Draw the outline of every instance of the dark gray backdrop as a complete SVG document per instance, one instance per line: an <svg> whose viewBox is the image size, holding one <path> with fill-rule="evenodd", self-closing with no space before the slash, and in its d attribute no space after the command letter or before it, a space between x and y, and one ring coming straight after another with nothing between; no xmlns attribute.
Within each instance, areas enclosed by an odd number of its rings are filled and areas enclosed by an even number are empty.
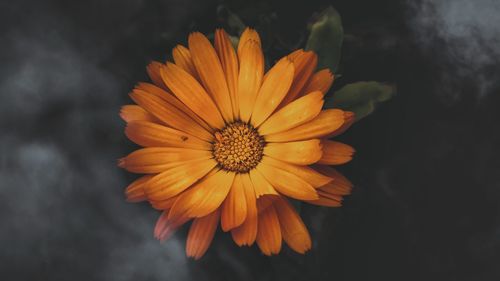
<svg viewBox="0 0 500 281"><path fill-rule="evenodd" d="M116 160L135 148L123 135L124 124L118 117L119 106L130 102L127 94L136 82L147 79L144 68L149 61L166 59L171 48L178 42L184 42L189 31L198 30L207 33L224 24L216 15L218 1L173 0L77 1L1 1L0 8L0 280L409 280L500 280L500 153L499 146L500 96L500 2L494 0L332 1L342 16L346 33L350 35L343 50L342 77L334 87L355 81L370 80L393 82L398 85L398 94L375 113L353 127L342 139L358 150L354 161L341 169L357 185L342 209L303 208L303 215L314 238L313 250L304 257L285 249L279 257L263 257L255 247L240 249L231 242L229 235L219 233L205 257L197 262L185 259L185 229L163 245L153 239L152 230L158 214L146 204L129 204L124 201L123 188L134 177L116 168ZM248 24L259 24L259 14L272 14L272 29L290 42L306 34L306 25L312 14L328 5L327 1L226 1L225 5L236 12L241 11ZM284 49L276 48L269 52L275 57L286 54Z"/></svg>

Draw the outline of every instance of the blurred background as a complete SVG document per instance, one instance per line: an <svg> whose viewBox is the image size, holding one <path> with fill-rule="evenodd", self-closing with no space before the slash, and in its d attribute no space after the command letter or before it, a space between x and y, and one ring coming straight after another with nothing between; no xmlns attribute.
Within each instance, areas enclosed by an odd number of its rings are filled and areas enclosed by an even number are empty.
<svg viewBox="0 0 500 281"><path fill-rule="evenodd" d="M136 0L46 1L1 0L0 7L0 275L3 280L381 280L500 280L500 133L498 129L500 118L500 2L495 0L411 0L265 1ZM265 257L255 248L238 248L227 234L219 232L207 254L199 262L187 259L184 252L186 227L165 244L153 239L152 231L159 213L146 204L126 203L122 190L135 177L116 167L116 160L136 148L123 134L124 124L117 114L121 105L131 103L128 93L138 81L148 81L144 67L152 60L170 60L170 50L178 43L186 43L188 33L196 30L208 34L218 27L228 28L232 14L262 32L267 54L273 60L296 48L304 47L308 25L318 12L333 4L342 17L345 35L340 70L342 77L335 82L334 90L354 81L373 80L397 84L398 94L339 138L357 148L355 160L339 169L355 183L354 191L339 210L304 205L301 212L313 238L313 249L303 257L285 247L279 256Z"/></svg>

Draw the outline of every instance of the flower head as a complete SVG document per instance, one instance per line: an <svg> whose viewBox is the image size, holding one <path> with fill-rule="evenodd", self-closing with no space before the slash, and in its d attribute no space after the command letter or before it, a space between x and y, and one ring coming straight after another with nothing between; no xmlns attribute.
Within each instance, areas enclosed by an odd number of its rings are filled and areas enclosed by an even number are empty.
<svg viewBox="0 0 500 281"><path fill-rule="evenodd" d="M131 172L145 174L126 188L127 199L134 202L147 200L155 208L162 211L154 231L156 238L166 240L174 231L187 222L192 221L187 240L186 251L188 256L199 258L206 252L219 224L224 232L230 232L237 246L251 245L255 242L265 255L279 254L283 239L295 252L304 253L311 248L311 239L307 229L288 198L322 206L336 207L341 205L342 197L350 193L352 183L328 165L339 165L351 160L354 149L348 145L327 139L345 131L353 121L353 113L335 109L322 110L324 96L333 82L333 74L327 69L316 71L317 57L313 52L298 50L280 60L265 73L260 37L256 31L248 28L243 33L235 50L228 35L221 28L215 32L215 48L202 33L192 33L189 37L189 48L179 45L173 49L173 63L152 63L146 68L153 83L139 83L130 95L136 105L125 105L121 111L121 117L128 123L125 132L130 140L144 147L119 160L119 166Z"/></svg>

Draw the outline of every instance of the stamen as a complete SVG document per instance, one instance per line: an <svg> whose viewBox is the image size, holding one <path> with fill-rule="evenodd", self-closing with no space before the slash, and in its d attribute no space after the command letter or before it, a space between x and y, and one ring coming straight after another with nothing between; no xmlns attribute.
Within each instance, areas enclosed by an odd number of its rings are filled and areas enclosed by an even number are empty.
<svg viewBox="0 0 500 281"><path fill-rule="evenodd" d="M265 143L263 138L258 134L257 130L250 125L237 120L236 122L229 124L221 130L215 133L215 139L213 145L213 154L215 159L223 169L239 173L245 173L256 167L263 155L263 150Z"/></svg>

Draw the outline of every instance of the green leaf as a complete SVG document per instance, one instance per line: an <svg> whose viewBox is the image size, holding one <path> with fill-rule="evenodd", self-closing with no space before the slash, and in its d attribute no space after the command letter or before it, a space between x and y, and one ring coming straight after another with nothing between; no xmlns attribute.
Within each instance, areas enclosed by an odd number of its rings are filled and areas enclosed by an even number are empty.
<svg viewBox="0 0 500 281"><path fill-rule="evenodd" d="M389 100L396 92L396 87L395 85L372 81L365 81L361 82L358 82L346 85L336 92L326 100L325 106L329 108L339 108L344 110L353 111L356 115L356 121L360 120L373 112L378 103Z"/></svg>
<svg viewBox="0 0 500 281"><path fill-rule="evenodd" d="M306 50L310 50L315 51L318 55L318 69L328 68L335 73L339 64L341 53L341 48L343 40L343 29L340 16L336 10L331 6L328 6L320 15L317 21L310 26L310 34L306 46Z"/></svg>

